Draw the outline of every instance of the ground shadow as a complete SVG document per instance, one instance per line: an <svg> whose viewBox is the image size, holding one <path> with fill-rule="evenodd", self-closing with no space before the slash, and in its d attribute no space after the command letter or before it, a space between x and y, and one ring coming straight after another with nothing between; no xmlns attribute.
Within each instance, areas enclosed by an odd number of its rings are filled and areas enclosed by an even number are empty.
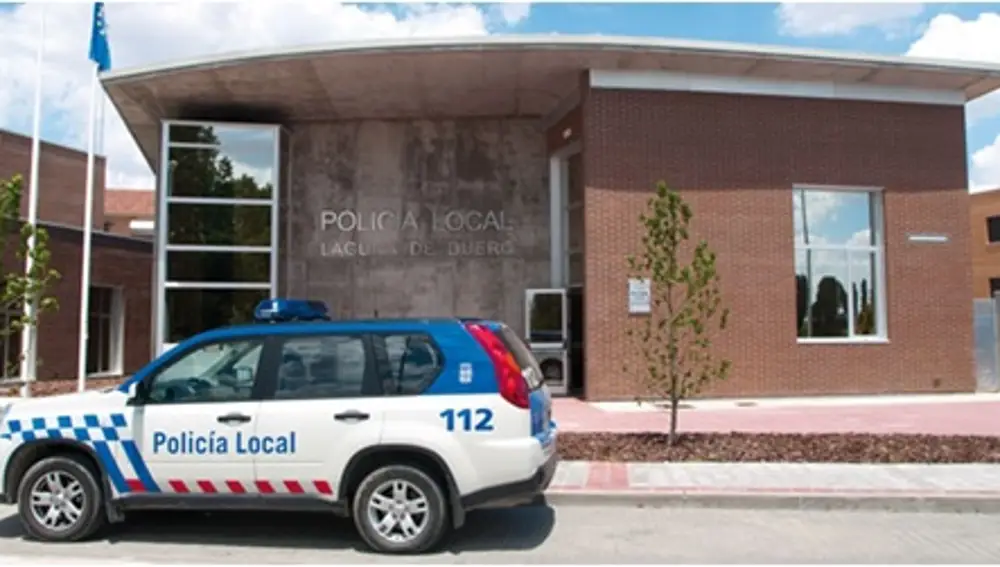
<svg viewBox="0 0 1000 567"><path fill-rule="evenodd" d="M126 522L107 527L99 536L112 544L119 542L173 544L254 546L323 549L353 549L360 552L369 552L358 535L351 521L322 513L252 512L219 512L207 513L170 511L166 512L131 512ZM466 524L450 536L439 551L443 553L460 554L464 552L505 550L520 551L538 548L551 535L555 521L555 511L547 505L537 504L510 509L482 510L469 513ZM11 515L0 519L0 540L27 538L17 516Z"/></svg>

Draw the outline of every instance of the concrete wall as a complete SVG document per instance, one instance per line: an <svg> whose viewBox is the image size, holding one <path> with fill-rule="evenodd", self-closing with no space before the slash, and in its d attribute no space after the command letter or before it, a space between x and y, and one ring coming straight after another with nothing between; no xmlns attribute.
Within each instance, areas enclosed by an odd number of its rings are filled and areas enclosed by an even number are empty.
<svg viewBox="0 0 1000 567"><path fill-rule="evenodd" d="M459 121L362 121L298 125L293 128L291 156L291 189L284 217L287 294L326 300L338 317L457 315L501 318L520 331L522 327L524 288L549 286L549 198L544 133L536 120L499 119Z"/></svg>

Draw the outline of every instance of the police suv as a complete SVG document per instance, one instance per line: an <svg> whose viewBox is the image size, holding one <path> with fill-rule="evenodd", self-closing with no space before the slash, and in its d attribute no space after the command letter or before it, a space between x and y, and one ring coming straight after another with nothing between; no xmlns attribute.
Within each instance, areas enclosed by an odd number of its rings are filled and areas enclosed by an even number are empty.
<svg viewBox="0 0 1000 567"><path fill-rule="evenodd" d="M431 550L450 530L461 526L469 509L527 503L549 486L556 467L556 428L551 419L551 399L535 359L520 338L502 323L474 318L330 321L325 304L313 301L278 299L264 301L255 309L255 323L208 331L189 339L163 354L117 388L104 391L16 401L0 409L0 502L16 503L27 533L46 541L76 541L92 535L108 522L121 522L128 510L178 508L205 510L261 509L327 510L351 517L364 541L378 552L413 553Z"/></svg>

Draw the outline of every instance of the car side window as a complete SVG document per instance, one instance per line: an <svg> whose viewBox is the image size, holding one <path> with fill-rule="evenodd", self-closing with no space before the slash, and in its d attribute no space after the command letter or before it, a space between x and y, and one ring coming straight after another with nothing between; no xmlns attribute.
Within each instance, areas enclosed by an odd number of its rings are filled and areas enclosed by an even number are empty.
<svg viewBox="0 0 1000 567"><path fill-rule="evenodd" d="M318 399L360 397L378 395L373 389L373 383L366 379L368 372L368 359L363 336L344 334L289 337L283 341L277 379L277 385L274 397L279 400L298 399Z"/></svg>
<svg viewBox="0 0 1000 567"><path fill-rule="evenodd" d="M384 367L381 375L384 393L391 395L415 395L421 393L440 373L443 367L443 358L431 339L427 335L416 333L408 334L392 334L379 337L384 345L384 358L380 358Z"/></svg>
<svg viewBox="0 0 1000 567"><path fill-rule="evenodd" d="M233 340L213 343L197 347L171 363L152 378L145 403L159 404L225 402L248 401L251 397L256 378L264 343L260 340Z"/></svg>

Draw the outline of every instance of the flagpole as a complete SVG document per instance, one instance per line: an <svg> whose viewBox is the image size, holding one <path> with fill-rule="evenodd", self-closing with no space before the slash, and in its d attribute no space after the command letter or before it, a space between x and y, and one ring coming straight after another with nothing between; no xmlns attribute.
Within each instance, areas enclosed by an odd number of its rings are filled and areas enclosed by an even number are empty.
<svg viewBox="0 0 1000 567"><path fill-rule="evenodd" d="M43 62L45 38L45 5L40 4L38 44L36 58L35 94L29 180L28 211L27 223L37 229L39 193L39 170L42 103ZM20 395L24 397L31 397L31 383L36 379L37 359L37 301L26 301L24 307L25 319L30 322L22 329L21 342L20 376L22 383ZM28 253L25 260L25 274L30 276L34 267L35 238L33 234L28 241Z"/></svg>
<svg viewBox="0 0 1000 567"><path fill-rule="evenodd" d="M91 248L93 217L95 153L96 123L97 106L99 90L98 71L98 65L94 64L92 70L87 142L88 152L87 157L85 207L83 235L83 246L81 274L81 289L78 361L78 391L82 392L86 390L87 363L88 324L91 272Z"/></svg>

